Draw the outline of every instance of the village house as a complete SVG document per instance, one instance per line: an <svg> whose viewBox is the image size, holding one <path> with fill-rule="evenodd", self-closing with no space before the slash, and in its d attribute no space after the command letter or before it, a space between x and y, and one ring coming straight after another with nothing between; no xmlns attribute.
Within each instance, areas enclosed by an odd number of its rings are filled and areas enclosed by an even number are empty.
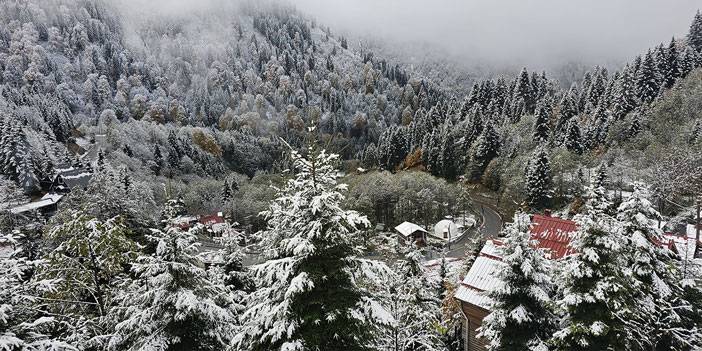
<svg viewBox="0 0 702 351"><path fill-rule="evenodd" d="M20 214L33 211L37 211L43 215L48 216L53 215L57 210L58 206L58 202L62 199L64 195L60 194L52 193L48 193L38 200L22 205L11 208L10 211L13 214Z"/></svg>
<svg viewBox="0 0 702 351"><path fill-rule="evenodd" d="M14 214L21 214L36 211L45 216L52 216L58 209L58 204L61 199L72 190L79 189L87 189L93 173L87 168L78 168L67 165L62 166L58 166L55 170L54 176L41 180L40 183L42 190L46 192L40 199L21 205L11 208L10 212Z"/></svg>
<svg viewBox="0 0 702 351"><path fill-rule="evenodd" d="M54 193L60 193L64 194L76 189L86 190L92 177L92 172L86 168L65 167L58 169L49 187L49 192Z"/></svg>
<svg viewBox="0 0 702 351"><path fill-rule="evenodd" d="M460 302L462 312L465 319L465 351L481 351L486 349L486 340L477 337L477 330L489 312L490 299L483 293L495 287L499 282L497 274L503 267L500 248L503 244L500 239L491 239L486 242L475 261L461 283L455 294L455 298ZM553 217L548 214L542 215L532 215L530 233L533 239L538 242L537 247L545 250L548 258L552 260L559 260L573 253L569 246L571 233L576 231L577 227L574 221ZM702 245L695 225L689 224L674 232L663 234L663 241L655 244L669 249L677 255L684 262L685 276L696 277L702 274L702 258L695 254Z"/></svg>
<svg viewBox="0 0 702 351"><path fill-rule="evenodd" d="M428 232L420 226L416 224L406 221L395 227L395 229L400 235L401 239L407 242L411 242L415 243L419 245L426 245L427 241L427 236Z"/></svg>
<svg viewBox="0 0 702 351"><path fill-rule="evenodd" d="M486 340L477 337L477 331L483 320L489 313L490 299L483 293L495 287L499 282L497 274L503 267L500 247L504 244L498 239L491 239L486 242L475 261L466 275L455 293L455 297L460 303L462 312L464 316L464 338L466 351L481 351L486 349ZM546 250L548 258L555 260L561 259L571 253L569 235L576 230L575 222L546 215L533 215L531 219L532 225L530 231L532 238L538 241L538 247Z"/></svg>

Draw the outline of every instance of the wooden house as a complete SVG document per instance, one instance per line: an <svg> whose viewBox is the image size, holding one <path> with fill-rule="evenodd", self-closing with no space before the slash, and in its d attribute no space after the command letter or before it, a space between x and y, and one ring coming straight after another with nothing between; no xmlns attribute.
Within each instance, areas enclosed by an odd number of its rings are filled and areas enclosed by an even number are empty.
<svg viewBox="0 0 702 351"><path fill-rule="evenodd" d="M481 351L486 350L487 341L477 337L477 329L481 326L482 320L489 314L490 299L485 293L496 286L499 282L497 275L503 267L501 248L503 244L498 238L487 241L473 264L458 288L454 296L460 303L462 312L464 316L464 338L466 351ZM549 258L557 261L573 252L569 246L571 233L577 229L575 222L545 215L534 215L531 219L530 235L538 242L537 247L545 249Z"/></svg>

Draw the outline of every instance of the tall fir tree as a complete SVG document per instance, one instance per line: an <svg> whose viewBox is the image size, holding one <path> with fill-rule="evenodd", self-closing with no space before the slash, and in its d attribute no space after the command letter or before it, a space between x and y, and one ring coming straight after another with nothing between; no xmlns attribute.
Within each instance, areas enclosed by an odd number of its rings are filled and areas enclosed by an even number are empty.
<svg viewBox="0 0 702 351"><path fill-rule="evenodd" d="M600 187L605 188L608 184L608 179L609 179L607 167L605 163L601 163L596 169L593 176L592 182L595 189L600 188Z"/></svg>
<svg viewBox="0 0 702 351"><path fill-rule="evenodd" d="M623 70L616 83L613 99L612 111L614 118L618 120L624 117L636 107L636 87L632 73L632 68L627 65Z"/></svg>
<svg viewBox="0 0 702 351"><path fill-rule="evenodd" d="M523 100L525 113L529 114L534 111L534 96L529 74L526 68L523 68L517 77L515 83L513 101Z"/></svg>
<svg viewBox="0 0 702 351"><path fill-rule="evenodd" d="M668 88L672 87L675 83L681 76L680 56L675 38L672 38L670 43L666 51L665 56L666 63L665 64L666 71L661 73L663 74L664 86Z"/></svg>
<svg viewBox="0 0 702 351"><path fill-rule="evenodd" d="M154 155L154 163L152 167L152 169L155 175L158 176L160 175L164 165L163 155L162 154L160 148L158 144L156 144L154 148L153 157Z"/></svg>
<svg viewBox="0 0 702 351"><path fill-rule="evenodd" d="M225 204L231 200L233 195L232 188L229 179L225 178L221 195L221 199L223 204Z"/></svg>
<svg viewBox="0 0 702 351"><path fill-rule="evenodd" d="M477 139L474 147L474 151L471 160L472 165L471 174L471 179L476 180L480 179L488 163L499 154L500 143L499 138L491 122L489 120L485 125L482 132Z"/></svg>
<svg viewBox="0 0 702 351"><path fill-rule="evenodd" d="M657 97L659 90L656 62L653 53L650 49L642 60L636 76L637 97L644 103L650 103Z"/></svg>
<svg viewBox="0 0 702 351"><path fill-rule="evenodd" d="M556 282L560 289L561 297L557 303L564 317L559 331L554 334L551 343L556 350L580 351L593 350L623 350L626 343L626 326L619 316L628 305L626 292L630 287L630 279L622 272L626 264L622 254L626 242L623 238L617 221L605 212L610 206L603 187L591 186L586 193L587 200L585 212L575 217L579 229L572 235L570 246L574 253L567 257L564 267Z"/></svg>
<svg viewBox="0 0 702 351"><path fill-rule="evenodd" d="M567 127L572 118L576 116L578 111L577 108L577 87L574 83L561 99L559 106L557 120L555 130L555 134L558 144L563 141L562 133Z"/></svg>
<svg viewBox="0 0 702 351"><path fill-rule="evenodd" d="M181 230L173 216L165 219L165 231L154 229L149 238L156 243L156 249L154 255L141 255L132 266L132 273L136 278L124 286L111 315L112 319L116 321L115 329L109 340L108 349L113 350L133 349L138 350L221 350L228 347L237 329L237 320L232 309L227 308L232 304L223 285L212 282L204 268L204 264L198 255L198 243L194 232Z"/></svg>
<svg viewBox="0 0 702 351"><path fill-rule="evenodd" d="M691 24L687 37L687 41L690 46L698 52L702 52L702 13L698 10Z"/></svg>
<svg viewBox="0 0 702 351"><path fill-rule="evenodd" d="M334 165L339 156L316 150L314 145L307 148L308 158L292 150L291 155L296 174L281 191L265 213L269 228L260 234L262 248L270 260L250 268L258 287L248 298L248 309L242 317L247 321L236 342L247 350L367 350L373 347L377 333L376 325L370 321L381 316L372 312L379 310L380 305L361 282L375 271L386 271L387 267L383 264L357 258L361 229L368 226L368 220L356 212L341 209L345 185L336 184L337 173Z"/></svg>
<svg viewBox="0 0 702 351"><path fill-rule="evenodd" d="M0 349L9 351L22 350L41 350L72 351L79 350L75 346L52 336L60 323L55 317L46 315L47 306L40 295L52 289L56 281L52 280L40 280L34 281L32 277L34 270L43 263L22 254L28 250L22 247L23 234L18 231L8 234L0 233L0 245L8 251L0 261Z"/></svg>
<svg viewBox="0 0 702 351"><path fill-rule="evenodd" d="M439 322L439 313L440 301L435 294L436 288L429 279L422 263L423 257L422 251L412 245L403 253L403 257L395 265L393 278L387 288L385 304L394 321L384 329L379 343L380 349L396 351L411 350L434 351L441 350L441 342L438 332L435 327Z"/></svg>
<svg viewBox="0 0 702 351"><path fill-rule="evenodd" d="M631 312L620 317L628 323L628 340L632 349L645 350L686 350L699 345L702 341L699 329L680 312L690 309L690 303L684 299L684 289L682 277L673 257L673 252L662 246L666 241L658 224L662 217L649 200L649 191L645 184L637 182L633 184L633 193L617 208L617 219L621 222L623 233L627 241L625 252L628 261L626 267L630 268L634 280L633 287L633 298L629 300Z"/></svg>
<svg viewBox="0 0 702 351"><path fill-rule="evenodd" d="M533 140L538 143L542 143L547 142L550 134L550 109L547 103L540 103L535 112L535 118L532 130Z"/></svg>
<svg viewBox="0 0 702 351"><path fill-rule="evenodd" d="M580 129L576 120L571 120L567 128L564 146L570 151L576 154L582 154L584 148L583 146L582 135Z"/></svg>
<svg viewBox="0 0 702 351"><path fill-rule="evenodd" d="M552 178L548 154L545 146L541 146L534 151L525 171L526 183L527 201L531 208L537 210L546 208L550 206L553 192L552 185Z"/></svg>
<svg viewBox="0 0 702 351"><path fill-rule="evenodd" d="M513 221L504 228L501 234L505 239L502 249L502 261L505 267L498 272L499 284L486 292L490 300L490 313L483 321L479 335L486 338L489 342L487 349L491 351L520 351L524 350L539 351L548 350L547 342L555 329L557 320L551 309L552 302L549 295L552 291L549 264L542 250L535 248L536 242L530 238L529 230L530 220L528 215L519 212L514 215Z"/></svg>

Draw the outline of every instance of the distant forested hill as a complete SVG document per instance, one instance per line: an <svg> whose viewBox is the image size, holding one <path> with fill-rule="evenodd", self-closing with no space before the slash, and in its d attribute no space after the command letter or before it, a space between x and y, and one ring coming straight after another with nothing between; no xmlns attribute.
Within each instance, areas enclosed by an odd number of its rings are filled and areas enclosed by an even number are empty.
<svg viewBox="0 0 702 351"><path fill-rule="evenodd" d="M693 26L687 39L675 39L643 53L614 73L596 66L568 89L563 89L546 74L524 70L517 76L478 81L467 96L456 95L419 76L411 76L404 67L365 51L349 49L348 38L336 36L326 27L283 5L246 3L199 11L190 16L164 15L136 22L126 20L120 9L105 1L21 0L0 3L0 127L2 173L29 194L39 192L39 180L51 175L57 163L94 163L98 153L118 173L129 174L159 198L164 197L162 183L177 187L214 178L221 180L232 171L252 178L256 173L286 170L280 138L299 148L307 136L306 126L317 125L318 138L349 164L392 171L416 166L450 180L463 176L501 192L503 196L525 198L543 175L556 186L556 202L573 197L577 176L602 162L623 167L617 172L649 170L660 155L659 149L682 153L698 147L702 130L697 102L685 92L696 88L700 73L690 74L701 65L702 25ZM77 151L96 135L105 136L88 148L100 149L82 157Z"/></svg>

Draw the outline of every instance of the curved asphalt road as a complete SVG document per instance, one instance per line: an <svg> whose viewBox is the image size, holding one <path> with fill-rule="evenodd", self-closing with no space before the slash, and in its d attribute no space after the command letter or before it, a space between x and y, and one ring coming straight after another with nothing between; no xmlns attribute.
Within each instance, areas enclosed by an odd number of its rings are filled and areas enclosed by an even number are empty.
<svg viewBox="0 0 702 351"><path fill-rule="evenodd" d="M490 238L497 237L502 227L503 222L501 217L494 206L477 200L473 200L474 206L475 209L480 211L483 219L482 225L478 230L484 234L486 238ZM457 241L451 244L451 249L446 252L446 257L450 257L461 258L465 256L466 246L468 244L473 233L468 233Z"/></svg>

